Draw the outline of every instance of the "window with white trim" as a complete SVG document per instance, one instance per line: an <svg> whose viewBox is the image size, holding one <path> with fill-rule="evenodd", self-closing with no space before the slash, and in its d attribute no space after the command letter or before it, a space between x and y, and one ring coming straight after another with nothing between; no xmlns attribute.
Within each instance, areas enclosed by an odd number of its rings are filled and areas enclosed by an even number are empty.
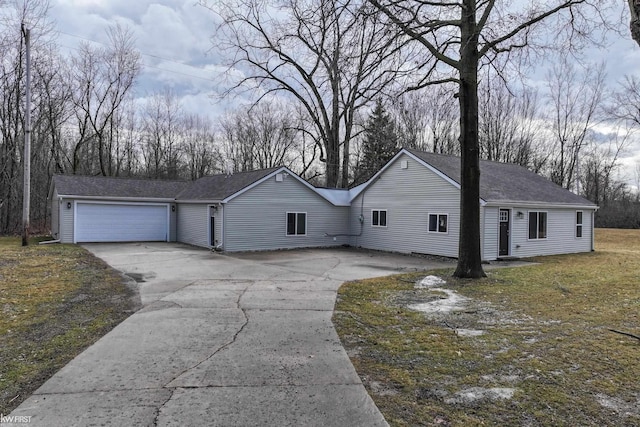
<svg viewBox="0 0 640 427"><path fill-rule="evenodd" d="M287 212L286 216L287 220L287 224L286 233L287 236L306 236L306 212Z"/></svg>
<svg viewBox="0 0 640 427"><path fill-rule="evenodd" d="M432 233L448 233L448 214L428 214L428 231Z"/></svg>
<svg viewBox="0 0 640 427"><path fill-rule="evenodd" d="M543 239L547 239L547 212L535 211L529 211L529 240Z"/></svg>
<svg viewBox="0 0 640 427"><path fill-rule="evenodd" d="M583 235L583 211L576 211L576 237L580 239Z"/></svg>
<svg viewBox="0 0 640 427"><path fill-rule="evenodd" d="M372 216L371 223L373 227L386 227L387 225L387 210L372 210Z"/></svg>

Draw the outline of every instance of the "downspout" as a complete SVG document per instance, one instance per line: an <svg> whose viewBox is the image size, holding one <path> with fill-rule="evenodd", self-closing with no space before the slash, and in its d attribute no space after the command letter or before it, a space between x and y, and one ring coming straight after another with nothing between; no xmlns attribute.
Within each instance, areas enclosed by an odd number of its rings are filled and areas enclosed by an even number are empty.
<svg viewBox="0 0 640 427"><path fill-rule="evenodd" d="M363 211L363 207L366 190L367 189L364 189L361 194L362 195L361 200L361 211L358 220L360 224L360 232L356 234L350 233L333 234L325 233L324 234L325 237L358 237L362 235L363 229L364 218Z"/></svg>
<svg viewBox="0 0 640 427"><path fill-rule="evenodd" d="M594 252L595 250L595 210L592 210L591 217L591 251Z"/></svg>

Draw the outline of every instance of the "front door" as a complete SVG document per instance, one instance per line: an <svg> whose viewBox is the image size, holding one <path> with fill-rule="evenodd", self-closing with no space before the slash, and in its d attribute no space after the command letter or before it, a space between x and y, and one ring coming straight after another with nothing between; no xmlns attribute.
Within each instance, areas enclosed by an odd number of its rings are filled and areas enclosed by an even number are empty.
<svg viewBox="0 0 640 427"><path fill-rule="evenodd" d="M210 246L216 246L215 233L215 218L216 217L212 216L210 218Z"/></svg>
<svg viewBox="0 0 640 427"><path fill-rule="evenodd" d="M510 218L510 209L500 209L499 214L499 256L509 256L509 252Z"/></svg>

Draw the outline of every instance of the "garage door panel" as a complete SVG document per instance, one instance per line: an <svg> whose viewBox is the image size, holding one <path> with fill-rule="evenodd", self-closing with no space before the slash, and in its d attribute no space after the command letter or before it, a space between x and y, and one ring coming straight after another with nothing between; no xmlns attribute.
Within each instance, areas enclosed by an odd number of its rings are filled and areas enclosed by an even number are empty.
<svg viewBox="0 0 640 427"><path fill-rule="evenodd" d="M115 204L78 203L76 207L76 242L107 242L130 241L167 241L168 219L168 207L164 205L137 205Z"/></svg>

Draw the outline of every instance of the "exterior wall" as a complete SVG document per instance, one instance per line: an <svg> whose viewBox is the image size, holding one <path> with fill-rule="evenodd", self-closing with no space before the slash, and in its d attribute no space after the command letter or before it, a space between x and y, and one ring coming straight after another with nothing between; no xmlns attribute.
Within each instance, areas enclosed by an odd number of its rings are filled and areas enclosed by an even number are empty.
<svg viewBox="0 0 640 427"><path fill-rule="evenodd" d="M350 224L351 233L361 235L352 237L351 242L355 246L373 249L406 253L412 252L453 257L458 257L459 224L460 219L459 198L459 190L452 184L408 156L402 155L381 174L382 175L351 203ZM447 234L428 232L428 217L429 213L440 214L448 214ZM387 227L372 227L371 209L387 209ZM403 170L402 165L406 161L407 168ZM361 214L364 222L358 220Z"/></svg>
<svg viewBox="0 0 640 427"><path fill-rule="evenodd" d="M324 234L348 234L348 207L336 207L300 182L294 176L285 176L281 183L273 177L231 200L224 207L224 251L237 251L282 249L308 247L321 247L341 245L348 243L348 236L329 237ZM307 212L306 236L286 236L286 216L287 212Z"/></svg>
<svg viewBox="0 0 640 427"><path fill-rule="evenodd" d="M59 238L62 243L74 243L74 199L64 198L60 201L59 210L60 217L59 226L60 227L59 234ZM67 203L71 203L71 208L67 208Z"/></svg>
<svg viewBox="0 0 640 427"><path fill-rule="evenodd" d="M482 210L484 213L484 220L481 235L483 236L482 243L482 259L488 261L494 260L498 258L499 248L499 207L491 207L485 206ZM513 221L513 211L510 219Z"/></svg>
<svg viewBox="0 0 640 427"><path fill-rule="evenodd" d="M53 239L58 239L59 237L60 224L59 223L60 213L60 209L61 205L59 199L58 201L58 196L57 191L54 190L50 200L51 218L50 231L51 229L51 235Z"/></svg>
<svg viewBox="0 0 640 427"><path fill-rule="evenodd" d="M177 206L174 202L169 205L169 237L168 241L173 242L177 241Z"/></svg>
<svg viewBox="0 0 640 427"><path fill-rule="evenodd" d="M208 228L209 214L208 205L204 204L183 204L179 203L176 208L177 216L177 241L198 246L209 247L209 239Z"/></svg>
<svg viewBox="0 0 640 427"><path fill-rule="evenodd" d="M510 244L510 256L521 258L569 253L590 252L592 248L592 235L593 231L592 216L593 209L541 208L511 207ZM487 218L484 231L485 237L484 254L486 259L492 260L498 258L498 213L499 207L487 207ZM547 238L529 240L529 211L547 212ZM579 209L583 211L583 230L581 239L576 237L576 213ZM517 212L523 212L523 217L518 219ZM506 209L510 207L502 207Z"/></svg>

